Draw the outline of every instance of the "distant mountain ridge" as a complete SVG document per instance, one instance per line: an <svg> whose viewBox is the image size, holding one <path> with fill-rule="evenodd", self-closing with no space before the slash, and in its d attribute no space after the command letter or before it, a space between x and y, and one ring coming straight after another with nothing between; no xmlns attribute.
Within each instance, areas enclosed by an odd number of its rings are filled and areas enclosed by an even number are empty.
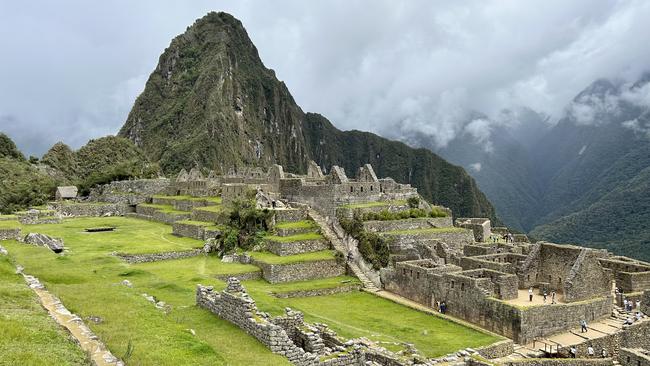
<svg viewBox="0 0 650 366"><path fill-rule="evenodd" d="M544 121L544 116L529 113L518 116L520 124L496 127L490 133L490 152L485 152L485 146L475 141L472 136L460 135L445 148L436 150L445 158L467 168L496 207L498 216L508 225L525 232L536 238L564 243L573 243L610 249L616 252L650 260L650 171L650 73L633 83L622 84L603 79L596 81L579 93L567 108L565 117L552 126ZM522 134L522 129L529 133Z"/></svg>
<svg viewBox="0 0 650 366"><path fill-rule="evenodd" d="M304 173L310 159L327 169L335 164L343 167L352 175L362 164L371 163L380 177L390 176L401 182L411 183L429 200L449 207L458 215L496 218L493 207L468 173L425 149L413 149L400 142L391 141L373 134L359 131L339 131L322 115L303 112L292 97L284 83L278 80L273 71L265 67L240 21L225 13L210 13L189 27L186 32L176 37L160 57L158 65L148 79L145 89L137 99L119 135L128 138L141 148L152 161L158 162L165 173L174 174L181 169L197 166L222 172L233 166L268 166L273 163L281 164L289 171Z"/></svg>

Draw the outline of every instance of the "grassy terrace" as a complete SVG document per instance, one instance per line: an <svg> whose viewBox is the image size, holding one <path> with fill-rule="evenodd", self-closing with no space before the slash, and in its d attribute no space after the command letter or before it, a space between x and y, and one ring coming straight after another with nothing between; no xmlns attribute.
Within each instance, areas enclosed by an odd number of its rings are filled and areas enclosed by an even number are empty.
<svg viewBox="0 0 650 366"><path fill-rule="evenodd" d="M223 230L225 227L222 225L216 225L215 223L209 222L190 220L186 220L176 221L176 223L190 225L204 227L205 229L212 230Z"/></svg>
<svg viewBox="0 0 650 366"><path fill-rule="evenodd" d="M353 204L343 205L339 207L346 208L354 209L361 208L366 208L381 207L394 205L396 206L407 205L407 202L404 200L395 200L391 201L383 201L365 202Z"/></svg>
<svg viewBox="0 0 650 366"><path fill-rule="evenodd" d="M176 200L199 201L204 201L211 202L216 204L220 204L223 202L222 201L221 197L195 197L187 195L170 196L164 195L154 195L153 198L167 199L172 200Z"/></svg>
<svg viewBox="0 0 650 366"><path fill-rule="evenodd" d="M267 252L250 252L251 257L262 262L270 264L290 264L302 262L306 262L324 260L330 260L335 258L334 251L332 250L324 250L322 251L312 252L287 256L280 256Z"/></svg>
<svg viewBox="0 0 650 366"><path fill-rule="evenodd" d="M185 214L190 212L188 211L183 211L174 209L173 206L169 205L164 205L145 203L141 203L143 204L139 204L139 206L153 208L157 210L165 213L180 214Z"/></svg>
<svg viewBox="0 0 650 366"><path fill-rule="evenodd" d="M223 210L223 206L219 205L210 205L212 206L198 207L193 209L199 211L216 212L220 212Z"/></svg>
<svg viewBox="0 0 650 366"><path fill-rule="evenodd" d="M464 232L468 231L467 229L455 227L444 227L440 228L431 228L419 229L401 230L387 231L380 234L387 235L423 235L433 233L447 233Z"/></svg>
<svg viewBox="0 0 650 366"><path fill-rule="evenodd" d="M21 275L15 274L15 267L9 262L9 258L0 256L0 308L2 312L0 320L0 365L90 365L83 352L74 342L63 329L59 327L40 305L36 296L26 285Z"/></svg>
<svg viewBox="0 0 650 366"><path fill-rule="evenodd" d="M32 225L22 231L40 232L64 238L67 249L65 256L56 255L47 249L10 241L2 242L16 261L25 267L25 271L36 276L74 312L82 317L97 316L104 320L99 324L88 324L119 358L125 354L129 341L133 346L133 353L127 364L174 366L180 364L213 365L288 365L286 359L273 354L253 338L235 326L194 305L196 284L213 285L216 290L224 289L225 283L214 278L219 275L260 271L256 266L221 262L218 258L202 256L176 260L137 264L128 264L111 255L115 251L132 253L159 252L200 247L201 241L171 236L171 226L139 219L113 217L108 218L79 218L65 220L62 224ZM468 347L477 347L494 342L496 338L435 316L428 315L363 292L355 292L308 298L277 299L272 293L347 285L348 280L357 281L346 277L272 285L261 280L243 282L261 310L279 315L286 306L303 311L308 321L326 323L344 337L364 337L383 342L386 347L395 350L400 348L392 343L412 342L427 356L437 356ZM254 257L270 261L278 259L297 261L335 258L332 250L287 257L281 257L266 253L251 253ZM144 292L172 306L168 315L157 309L143 297ZM113 226L117 228L114 232L84 233L84 227ZM0 277L0 305L6 297L3 287L5 280ZM24 342L16 351L31 352L32 344ZM3 340L4 334L0 334L0 352L4 357ZM121 285L126 278L133 284L131 288ZM55 346L64 353L62 343L57 341ZM44 354L56 356L46 350L39 353L42 359ZM11 362L11 364L31 364L27 362ZM0 315L0 325L6 319ZM71 360L68 364L80 364Z"/></svg>
<svg viewBox="0 0 650 366"><path fill-rule="evenodd" d="M314 221L308 220L300 220L302 221L286 222L281 222L276 224L274 228L287 229L306 229L317 228L317 226Z"/></svg>
<svg viewBox="0 0 650 366"><path fill-rule="evenodd" d="M267 240L284 243L288 243L301 241L316 240L323 239L323 237L320 233L314 232L299 234L288 236L266 236L265 239Z"/></svg>

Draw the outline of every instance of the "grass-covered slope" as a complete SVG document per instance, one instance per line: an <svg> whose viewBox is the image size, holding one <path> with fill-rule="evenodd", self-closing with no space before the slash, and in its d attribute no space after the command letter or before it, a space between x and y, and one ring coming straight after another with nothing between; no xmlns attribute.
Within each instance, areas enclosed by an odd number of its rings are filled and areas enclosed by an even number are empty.
<svg viewBox="0 0 650 366"><path fill-rule="evenodd" d="M65 256L56 255L46 248L32 246L12 241L3 241L11 256L25 267L25 271L40 278L49 290L58 296L69 309L84 318L91 316L102 318L100 323L88 323L92 329L117 357L125 356L130 343L133 351L126 363L135 365L289 365L285 358L273 354L259 342L234 325L195 305L196 284L213 285L218 292L226 285L215 277L224 275L260 271L256 266L221 262L218 257L204 256L131 265L114 256L113 252L150 253L191 248L203 244L197 240L173 237L170 226L143 220L113 217L67 219L64 223L30 226L30 230L64 238L67 249ZM280 316L286 306L302 311L308 321L325 323L345 337L367 337L397 351L403 348L403 343L413 343L427 356L439 356L462 348L486 345L499 339L492 335L399 305L367 293L351 292L328 296L282 299L274 297L272 293L335 287L358 282L348 276L274 285L261 280L243 281L244 285L261 309ZM145 293L171 306L168 312L158 309L144 297ZM117 229L112 232L84 233L84 227L113 226ZM0 221L3 226L17 226L16 222ZM132 287L122 285L123 280L128 280ZM333 258L329 252L324 257Z"/></svg>
<svg viewBox="0 0 650 366"><path fill-rule="evenodd" d="M265 67L240 21L225 13L209 13L174 39L160 57L158 65L147 81L144 91L137 99L119 135L128 138L143 149L150 159L158 161L165 172L176 173L182 168L201 166L221 172L234 165L268 166L274 162L283 165L286 171L304 173L310 159L327 168L338 163L352 176L364 163L372 163L380 177L391 176L400 182L410 183L418 188L425 198L452 208L458 215L495 217L494 209L469 175L462 168L452 165L426 149L413 149L402 143L391 141L369 133L337 130L326 118L316 114L305 114L295 102L284 83L278 80L273 71Z"/></svg>
<svg viewBox="0 0 650 366"><path fill-rule="evenodd" d="M15 273L16 269L7 256L0 256L0 308L3 312L0 316L0 365L4 366L23 365L62 365L91 365L83 351L74 342L68 334L49 317L46 311L42 308L36 295L26 284L22 276Z"/></svg>

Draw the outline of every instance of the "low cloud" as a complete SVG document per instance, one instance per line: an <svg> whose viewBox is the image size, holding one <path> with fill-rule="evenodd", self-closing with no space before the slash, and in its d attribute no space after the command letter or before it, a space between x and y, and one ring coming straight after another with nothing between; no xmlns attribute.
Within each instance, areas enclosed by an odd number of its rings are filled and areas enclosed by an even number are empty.
<svg viewBox="0 0 650 366"><path fill-rule="evenodd" d="M364 130L404 139L419 133L430 136L435 146L444 146L461 133L470 133L481 142L493 125L502 123L501 111L528 107L556 119L562 116L574 96L598 77L633 81L650 66L650 42L638 42L650 35L650 1L594 2L590 0L511 1L491 0L438 1L420 0L398 3L387 0L333 0L317 3L294 0L271 2L244 0L215 2L207 0L180 2L165 0L117 1L98 3L77 0L63 2L7 2L0 13L0 32L13 36L0 38L4 66L0 70L0 115L13 116L14 122L0 121L0 130L8 131L27 154L40 154L60 139L76 148L91 138L118 131L159 56L171 39L208 11L226 11L241 19L264 61L286 83L302 109L325 114L338 128ZM593 121L601 106L575 106L575 116L582 121ZM474 123L478 111L485 122Z"/></svg>

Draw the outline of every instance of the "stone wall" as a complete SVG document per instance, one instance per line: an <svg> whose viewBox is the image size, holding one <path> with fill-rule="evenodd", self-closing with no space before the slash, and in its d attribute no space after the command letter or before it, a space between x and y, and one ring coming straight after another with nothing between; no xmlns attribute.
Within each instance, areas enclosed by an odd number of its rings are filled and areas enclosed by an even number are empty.
<svg viewBox="0 0 650 366"><path fill-rule="evenodd" d="M239 281L254 280L258 280L262 278L261 275L261 271L256 271L252 272L249 272L233 274L230 274L218 275L214 277L219 280L226 281L230 278L235 278L239 280Z"/></svg>
<svg viewBox="0 0 650 366"><path fill-rule="evenodd" d="M272 293L273 296L277 298L289 298L304 297L323 296L335 294L348 292L357 291L361 290L362 286L361 284L351 284L349 285L339 286L331 288L327 288L306 290L300 290L285 292L276 293Z"/></svg>
<svg viewBox="0 0 650 366"><path fill-rule="evenodd" d="M612 297L607 297L574 303L537 306L521 309L519 309L520 333L517 339L518 343L527 343L537 338L543 337L562 332L568 329L579 327L580 322L583 318L588 322L609 316L612 308Z"/></svg>
<svg viewBox="0 0 650 366"><path fill-rule="evenodd" d="M509 339L501 341L479 348L475 350L483 357L489 359L504 357L513 353L514 351L514 344L512 340Z"/></svg>
<svg viewBox="0 0 650 366"><path fill-rule="evenodd" d="M641 299L641 311L645 314L650 316L650 289L644 291L642 296Z"/></svg>
<svg viewBox="0 0 650 366"><path fill-rule="evenodd" d="M215 223L217 223L221 221L221 213L212 211L194 209L192 212L192 220L199 221Z"/></svg>
<svg viewBox="0 0 650 366"><path fill-rule="evenodd" d="M21 229L19 228L0 228L0 240L20 240L21 238Z"/></svg>
<svg viewBox="0 0 650 366"><path fill-rule="evenodd" d="M292 222L306 220L308 217L307 211L302 209L274 209L275 215L275 222Z"/></svg>
<svg viewBox="0 0 650 366"><path fill-rule="evenodd" d="M143 254L136 254L120 253L116 254L119 258L131 264L136 263L141 263L158 261L165 260L178 259L191 257L198 256L204 254L203 249L195 249L193 250L185 251L163 252L159 253Z"/></svg>
<svg viewBox="0 0 650 366"><path fill-rule="evenodd" d="M134 205L146 202L151 195L166 193L170 186L170 180L163 178L158 179L146 179L136 180L118 181L97 187L91 190L89 200L113 203L118 203L130 205Z"/></svg>
<svg viewBox="0 0 650 366"><path fill-rule="evenodd" d="M623 329L615 333L601 337L587 340L575 345L578 357L587 357L587 347L592 346L597 356L605 349L607 353L613 357L620 357L620 351L624 348L639 348L650 349L650 320L646 319L640 322L636 322L629 326L624 326ZM565 357L569 357L569 347L565 347L558 350L559 354Z"/></svg>
<svg viewBox="0 0 650 366"><path fill-rule="evenodd" d="M461 258L461 266L464 270L483 268L508 273L516 274L522 262L526 259L525 255L510 253L504 253L500 254L492 254Z"/></svg>
<svg viewBox="0 0 650 366"><path fill-rule="evenodd" d="M307 240L288 242L281 242L266 239L265 244L266 249L272 253L281 256L285 256L298 254L318 251L325 250L330 248L329 242L325 239Z"/></svg>
<svg viewBox="0 0 650 366"><path fill-rule="evenodd" d="M253 259L251 263L261 268L263 278L270 283L275 283L297 281L339 276L344 275L346 270L344 264L335 259L303 262L288 264L270 264Z"/></svg>
<svg viewBox="0 0 650 366"><path fill-rule="evenodd" d="M221 236L222 232L217 228L207 227L199 225L189 223L185 223L182 221L177 221L172 223L172 233L177 236L193 238L199 240L206 240L210 238L215 238Z"/></svg>
<svg viewBox="0 0 650 366"><path fill-rule="evenodd" d="M456 226L466 228L472 230L474 234L475 242L487 242L491 235L491 223L489 219L483 218L456 218Z"/></svg>
<svg viewBox="0 0 650 366"><path fill-rule="evenodd" d="M324 348L324 341L315 328L305 324L303 314L287 308L284 316L271 318L267 313L259 312L256 305L236 279L229 279L226 290L216 294L211 287L198 286L196 299L197 305L236 325L250 335L257 339L274 353L284 356L293 364L299 366L349 366L365 364L365 355L359 348L346 350L342 352L328 353Z"/></svg>
<svg viewBox="0 0 650 366"><path fill-rule="evenodd" d="M579 301L592 298L606 296L611 292L610 274L600 264L599 259L607 254L603 251L569 245L561 245L549 243L540 243L535 245L522 265L519 275L521 288L533 287L542 285L549 290L554 290L564 295L567 302Z"/></svg>
<svg viewBox="0 0 650 366"><path fill-rule="evenodd" d="M529 358L527 359L513 360L502 363L503 366L609 366L613 365L613 360L610 358L569 358Z"/></svg>
<svg viewBox="0 0 650 366"><path fill-rule="evenodd" d="M634 349L628 348L621 348L619 356L619 363L623 366L650 366L650 351L638 348Z"/></svg>
<svg viewBox="0 0 650 366"><path fill-rule="evenodd" d="M364 229L368 231L381 232L399 230L408 230L426 228L439 227L439 228L452 226L452 217L442 217L430 218L427 217L423 218L418 218L399 220L382 221L378 220L374 221L366 221L363 223Z"/></svg>
<svg viewBox="0 0 650 366"><path fill-rule="evenodd" d="M95 202L97 203L83 202L76 203L70 202L54 202L49 205L61 215L72 217L93 217L116 216L122 216L129 212L133 212L134 210L131 206L121 203L105 203Z"/></svg>

